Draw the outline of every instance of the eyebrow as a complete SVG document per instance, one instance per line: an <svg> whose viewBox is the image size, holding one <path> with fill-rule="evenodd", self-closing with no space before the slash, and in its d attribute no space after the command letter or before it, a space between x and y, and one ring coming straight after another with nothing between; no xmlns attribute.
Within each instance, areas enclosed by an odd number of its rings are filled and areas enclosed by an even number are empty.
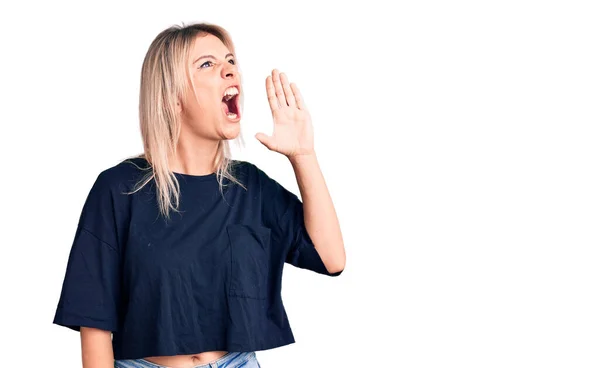
<svg viewBox="0 0 600 368"><path fill-rule="evenodd" d="M199 57L192 63L194 64L198 62L200 60L206 58L208 58L216 60L216 59L217 58L212 55L204 55ZM226 58L232 56L230 57L234 57L235 56L231 53L229 53L224 57Z"/></svg>

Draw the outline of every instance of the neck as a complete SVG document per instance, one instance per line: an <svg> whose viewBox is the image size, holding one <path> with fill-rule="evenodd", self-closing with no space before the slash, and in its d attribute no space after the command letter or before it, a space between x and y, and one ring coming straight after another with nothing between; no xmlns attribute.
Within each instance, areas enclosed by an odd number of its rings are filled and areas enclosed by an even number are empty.
<svg viewBox="0 0 600 368"><path fill-rule="evenodd" d="M169 169L174 172L191 175L208 175L214 173L216 169L216 160L219 150L219 141L215 141L194 139L186 139L182 134L178 144L176 157L169 158Z"/></svg>

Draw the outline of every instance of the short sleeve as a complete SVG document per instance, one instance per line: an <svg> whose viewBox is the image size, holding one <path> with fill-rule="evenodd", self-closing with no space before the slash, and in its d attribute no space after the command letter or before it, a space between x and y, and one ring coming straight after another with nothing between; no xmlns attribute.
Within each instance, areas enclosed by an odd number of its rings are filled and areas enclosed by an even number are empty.
<svg viewBox="0 0 600 368"><path fill-rule="evenodd" d="M261 196L263 203L263 221L274 231L277 242L286 249L286 262L296 267L313 271L323 275L334 276L340 275L342 271L331 273L327 270L310 237L305 226L303 204L296 195L292 193L258 168L261 184Z"/></svg>
<svg viewBox="0 0 600 368"><path fill-rule="evenodd" d="M120 284L120 254L117 242L114 199L107 178L101 173L89 193L82 211L69 255L61 292L53 323L78 331L83 327L91 327L111 331L117 331L119 318L118 319Z"/></svg>

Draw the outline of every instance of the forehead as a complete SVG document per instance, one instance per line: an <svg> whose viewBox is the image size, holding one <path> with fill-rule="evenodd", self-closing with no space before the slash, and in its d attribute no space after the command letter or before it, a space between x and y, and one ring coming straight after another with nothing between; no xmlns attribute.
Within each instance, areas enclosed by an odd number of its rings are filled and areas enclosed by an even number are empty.
<svg viewBox="0 0 600 368"><path fill-rule="evenodd" d="M196 37L191 54L192 60L195 60L195 58L205 55L212 55L218 58L223 58L227 53L231 52L223 43L219 38L211 34L207 34L203 35L200 35Z"/></svg>

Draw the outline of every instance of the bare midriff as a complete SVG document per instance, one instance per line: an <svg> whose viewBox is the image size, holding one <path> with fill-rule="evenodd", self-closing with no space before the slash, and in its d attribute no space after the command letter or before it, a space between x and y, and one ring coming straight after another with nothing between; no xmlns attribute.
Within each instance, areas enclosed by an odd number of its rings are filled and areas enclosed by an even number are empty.
<svg viewBox="0 0 600 368"><path fill-rule="evenodd" d="M209 352L205 352L197 354L187 355L168 356L148 357L143 359L145 360L158 365L173 368L192 368L201 365L207 364L215 361L227 354L227 351L213 351Z"/></svg>

